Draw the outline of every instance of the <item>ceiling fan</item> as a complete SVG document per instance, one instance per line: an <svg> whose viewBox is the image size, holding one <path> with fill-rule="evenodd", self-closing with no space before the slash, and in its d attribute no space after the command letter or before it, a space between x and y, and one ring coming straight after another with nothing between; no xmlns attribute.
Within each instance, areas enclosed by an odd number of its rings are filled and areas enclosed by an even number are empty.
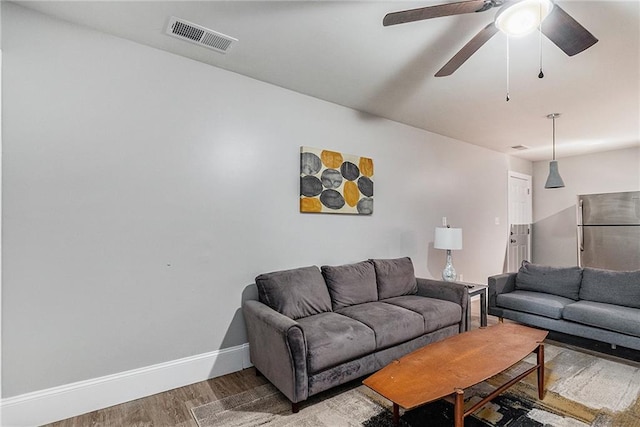
<svg viewBox="0 0 640 427"><path fill-rule="evenodd" d="M495 7L500 7L493 22L487 25L477 34L440 69L434 76L439 77L451 75L498 31L502 31L511 36L523 35L539 28L542 33L568 55L572 56L589 48L599 40L561 8L549 0L468 0L457 2L388 13L383 20L383 25L387 26L434 18L486 11Z"/></svg>

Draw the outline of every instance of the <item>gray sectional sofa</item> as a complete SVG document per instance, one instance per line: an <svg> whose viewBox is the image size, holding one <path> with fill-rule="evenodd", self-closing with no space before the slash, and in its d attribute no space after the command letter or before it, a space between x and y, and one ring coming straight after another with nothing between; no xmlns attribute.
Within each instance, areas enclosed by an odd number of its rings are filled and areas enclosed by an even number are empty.
<svg viewBox="0 0 640 427"><path fill-rule="evenodd" d="M537 265L524 261L518 273L507 273L489 277L488 281L489 289L488 313L495 316L546 329L640 350L640 270L627 272L589 268L571 267L562 268Z"/></svg>
<svg viewBox="0 0 640 427"><path fill-rule="evenodd" d="M249 339L251 363L292 402L292 411L297 412L299 402L330 388L375 372L392 361L427 344L465 331L468 292L464 285L435 280L416 278L411 258L375 259L347 265L318 267L314 266L263 274L256 278L259 300L248 300L243 303L243 311Z"/></svg>

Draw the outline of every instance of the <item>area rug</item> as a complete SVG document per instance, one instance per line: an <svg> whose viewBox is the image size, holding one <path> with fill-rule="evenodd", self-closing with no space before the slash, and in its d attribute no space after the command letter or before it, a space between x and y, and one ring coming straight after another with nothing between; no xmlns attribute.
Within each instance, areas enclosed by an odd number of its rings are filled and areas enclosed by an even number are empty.
<svg viewBox="0 0 640 427"><path fill-rule="evenodd" d="M487 404L472 416L465 418L465 427L640 427L640 363L609 360L569 348L547 344L545 350L546 393L543 401L537 400L536 375L532 374ZM268 384L194 408L192 413L199 427L228 426L246 427L267 425L276 427L285 426L350 426L383 427L392 426L391 403L357 382L339 387L312 397L301 404L300 413L291 414L291 404L274 386ZM404 427L435 426L452 426L453 407L445 402L439 401L402 413L400 425ZM465 391L465 404L471 406L498 386L534 364L534 354L503 373Z"/></svg>

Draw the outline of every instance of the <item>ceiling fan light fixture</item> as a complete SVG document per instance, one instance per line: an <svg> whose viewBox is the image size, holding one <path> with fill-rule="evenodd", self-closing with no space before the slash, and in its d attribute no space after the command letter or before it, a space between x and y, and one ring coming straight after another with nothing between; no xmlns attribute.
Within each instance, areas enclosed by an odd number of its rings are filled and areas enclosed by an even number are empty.
<svg viewBox="0 0 640 427"><path fill-rule="evenodd" d="M550 13L553 7L551 0L523 0L516 3L509 4L500 9L495 19L495 24L498 29L509 36L516 37L526 35L537 29L544 20Z"/></svg>

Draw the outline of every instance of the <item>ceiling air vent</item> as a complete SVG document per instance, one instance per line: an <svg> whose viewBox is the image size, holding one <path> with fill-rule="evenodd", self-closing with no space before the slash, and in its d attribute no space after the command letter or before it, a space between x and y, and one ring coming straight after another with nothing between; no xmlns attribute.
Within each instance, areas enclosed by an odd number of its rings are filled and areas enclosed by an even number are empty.
<svg viewBox="0 0 640 427"><path fill-rule="evenodd" d="M216 51L222 53L226 53L230 48L232 43L238 41L238 39L223 34L175 17L171 17L167 29L167 34L175 37Z"/></svg>
<svg viewBox="0 0 640 427"><path fill-rule="evenodd" d="M511 146L512 149L519 150L526 150L531 148L525 145L514 145L516 146Z"/></svg>

